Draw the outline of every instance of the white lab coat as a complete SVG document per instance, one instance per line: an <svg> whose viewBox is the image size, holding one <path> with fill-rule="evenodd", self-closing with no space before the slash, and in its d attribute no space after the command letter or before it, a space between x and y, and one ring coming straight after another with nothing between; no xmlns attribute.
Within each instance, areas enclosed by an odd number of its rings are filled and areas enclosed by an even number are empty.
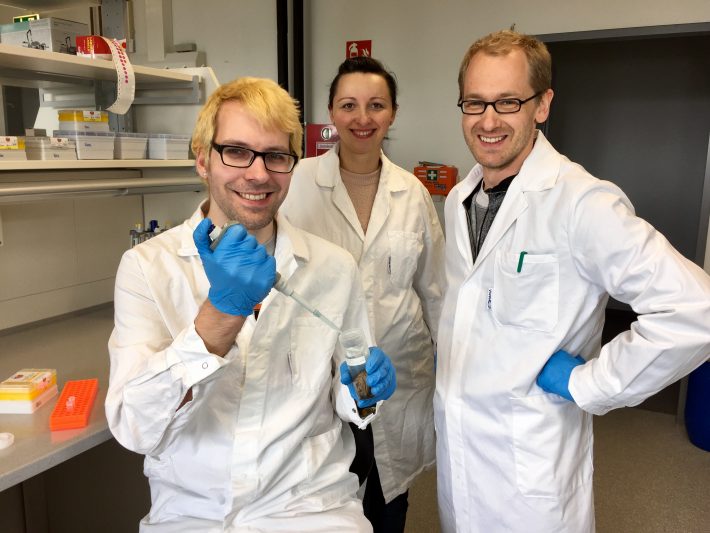
<svg viewBox="0 0 710 533"><path fill-rule="evenodd" d="M191 235L203 216L199 208L187 222L126 252L117 271L115 298L115 328L108 343L112 366L105 410L111 432L124 447L146 456L144 471L151 484L152 508L141 524L141 531L372 531L356 498L357 477L347 471L355 454L352 433L339 417L362 425L346 387L339 383L338 333L273 289L264 302L258 321L249 316L230 352L223 358L208 353L192 322L210 287ZM356 266L351 257L339 248L296 229L279 215L275 256L277 267L292 288L342 328L361 327L370 339L364 298ZM191 386L194 399L177 411L178 406Z"/></svg>
<svg viewBox="0 0 710 533"><path fill-rule="evenodd" d="M425 468L433 464L435 449L433 425L434 344L443 295L444 271L444 244L443 235L431 197L423 185L410 173L393 164L382 153L380 181L365 235L352 202L340 176L337 146L321 156L302 160L296 168L282 211L294 225L331 241L350 252L359 265L368 306L368 313L377 344L391 357L397 373L397 388L393 396L383 405L378 419L372 423L376 460L384 496L387 502L407 490L415 477Z"/></svg>
<svg viewBox="0 0 710 533"><path fill-rule="evenodd" d="M581 533L594 531L592 480L592 414L602 414L613 408L635 405L701 364L710 353L710 280L702 270L684 258L649 224L635 216L628 198L614 184L598 180L560 154L538 133L536 144L510 187L474 265L468 235L464 201L483 176L479 165L448 195L445 208L447 235L447 290L439 332L439 352L435 403L439 508L444 532L470 532ZM577 404L541 390L534 382L546 360L560 348L591 361L572 372L569 389ZM607 294L629 305L641 315L633 327L599 349ZM518 273L521 251L527 252Z"/></svg>

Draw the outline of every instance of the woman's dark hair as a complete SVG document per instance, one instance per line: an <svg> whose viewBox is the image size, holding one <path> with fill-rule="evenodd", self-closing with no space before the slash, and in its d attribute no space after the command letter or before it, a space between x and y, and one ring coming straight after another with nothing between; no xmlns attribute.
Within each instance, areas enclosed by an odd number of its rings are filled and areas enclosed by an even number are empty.
<svg viewBox="0 0 710 533"><path fill-rule="evenodd" d="M393 107L393 109L397 110L397 83L392 73L386 70L381 62L371 57L360 56L347 59L339 66L337 74L331 83L329 91L328 109L332 109L334 96L340 79L343 75L354 73L369 73L378 75L384 78L388 86Z"/></svg>

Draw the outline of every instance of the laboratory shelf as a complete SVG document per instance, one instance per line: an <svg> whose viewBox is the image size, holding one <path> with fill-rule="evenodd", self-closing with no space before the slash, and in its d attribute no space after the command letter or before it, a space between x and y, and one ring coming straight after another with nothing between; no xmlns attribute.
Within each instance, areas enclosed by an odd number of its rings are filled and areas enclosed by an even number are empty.
<svg viewBox="0 0 710 533"><path fill-rule="evenodd" d="M161 168L194 167L196 160L121 160L112 159L108 160L66 160L62 161L46 160L4 161L0 163L0 170L11 170L15 171L22 170L58 170L91 169L105 169L146 168Z"/></svg>
<svg viewBox="0 0 710 533"><path fill-rule="evenodd" d="M112 61L80 57L68 54L28 48L0 43L0 66L4 69L15 69L22 72L23 78L41 81L53 80L68 83L78 79L112 81L116 81L116 71ZM174 70L160 69L132 64L137 85L183 82L187 84L193 83L193 74L184 73Z"/></svg>

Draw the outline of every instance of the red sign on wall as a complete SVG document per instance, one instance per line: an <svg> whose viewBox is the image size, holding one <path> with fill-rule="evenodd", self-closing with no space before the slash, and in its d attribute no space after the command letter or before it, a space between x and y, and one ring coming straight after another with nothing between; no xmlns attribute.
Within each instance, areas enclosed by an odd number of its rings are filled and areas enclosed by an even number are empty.
<svg viewBox="0 0 710 533"><path fill-rule="evenodd" d="M350 58L360 56L368 57L372 57L372 40L362 40L358 41L346 41L346 58Z"/></svg>
<svg viewBox="0 0 710 533"><path fill-rule="evenodd" d="M305 133L306 157L313 157L327 152L339 139L337 131L334 125L330 124L313 124L307 124Z"/></svg>

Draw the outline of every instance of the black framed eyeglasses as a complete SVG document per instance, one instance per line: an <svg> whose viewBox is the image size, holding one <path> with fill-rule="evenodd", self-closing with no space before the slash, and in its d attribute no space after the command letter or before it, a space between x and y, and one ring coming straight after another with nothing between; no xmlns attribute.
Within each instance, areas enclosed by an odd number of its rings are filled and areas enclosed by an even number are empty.
<svg viewBox="0 0 710 533"><path fill-rule="evenodd" d="M504 98L493 101L487 101L472 99L458 101L457 105L461 110L463 114L472 115L480 115L484 113L488 106L492 106L497 113L502 114L510 114L519 112L523 104L524 104L543 94L545 90L538 92L526 99L508 98Z"/></svg>
<svg viewBox="0 0 710 533"><path fill-rule="evenodd" d="M281 173L288 173L292 171L299 158L295 154L280 152L262 152L240 146L230 145L225 145L212 142L212 148L219 153L222 161L224 165L239 168L246 168L251 166L257 157L261 157L267 170L272 172Z"/></svg>

